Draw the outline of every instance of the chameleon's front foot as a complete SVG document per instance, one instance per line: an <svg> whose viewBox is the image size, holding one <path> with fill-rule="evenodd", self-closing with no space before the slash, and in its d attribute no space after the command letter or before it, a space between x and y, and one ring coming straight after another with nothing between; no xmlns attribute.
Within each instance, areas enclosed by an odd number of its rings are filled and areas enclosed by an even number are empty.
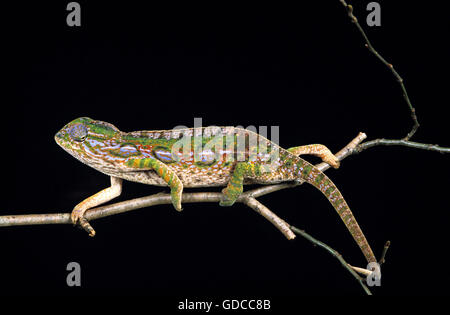
<svg viewBox="0 0 450 315"><path fill-rule="evenodd" d="M84 230L88 232L89 236L93 237L96 233L95 231L84 216L84 214L87 209L83 209L79 208L76 206L72 212L71 215L71 219L74 225L80 224L78 225L84 229Z"/></svg>
<svg viewBox="0 0 450 315"><path fill-rule="evenodd" d="M178 186L171 189L171 195L172 203L174 207L177 211L181 211L183 210L182 208L181 201L183 188L182 186Z"/></svg>
<svg viewBox="0 0 450 315"><path fill-rule="evenodd" d="M84 214L87 210L109 201L116 197L120 195L122 190L122 179L114 177L111 177L111 186L89 197L76 205L71 214L71 219L74 225L80 224L78 225L88 232L91 237L95 236L95 231L89 223L84 216Z"/></svg>

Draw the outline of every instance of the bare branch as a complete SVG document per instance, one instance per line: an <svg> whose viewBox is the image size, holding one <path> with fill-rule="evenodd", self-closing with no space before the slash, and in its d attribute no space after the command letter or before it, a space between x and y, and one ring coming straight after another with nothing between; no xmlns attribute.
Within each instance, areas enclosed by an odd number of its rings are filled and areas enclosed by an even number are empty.
<svg viewBox="0 0 450 315"><path fill-rule="evenodd" d="M443 153L450 153L450 147L442 147L436 144L427 144L410 141L402 139L401 140L393 139L375 139L377 140L372 140L361 144L356 148L354 152L357 153L361 152L369 148L382 145L385 146L404 146L413 148L426 150L438 152Z"/></svg>
<svg viewBox="0 0 450 315"><path fill-rule="evenodd" d="M242 201L243 203L254 210L265 218L270 222L276 226L285 236L289 240L295 239L295 235L288 224L283 220L276 215L265 206L254 198L252 197L244 197Z"/></svg>
<svg viewBox="0 0 450 315"><path fill-rule="evenodd" d="M379 261L380 266L381 265L385 263L385 257L387 253L388 249L389 249L391 244L390 241L387 241L384 246L383 251L381 257Z"/></svg>
<svg viewBox="0 0 450 315"><path fill-rule="evenodd" d="M364 39L366 43L365 45L369 50L372 53L386 66L390 69L399 84L401 88L403 97L409 108L413 122L413 126L411 130L403 139L407 141L414 135L420 125L419 124L415 111L415 109L412 105L405 87L404 81L398 73L394 68L392 64L386 61L374 48L370 41L365 32L362 28L357 19L353 14L353 7L347 4L345 0L340 0L341 4L346 8L348 15L353 23L354 23Z"/></svg>
<svg viewBox="0 0 450 315"><path fill-rule="evenodd" d="M338 252L322 242L316 239L304 231L293 226L289 228L297 234L302 236L314 244L324 249L337 259L338 259L342 266L349 272L350 272L359 283L366 293L368 295L372 295L371 291L368 288L364 283L364 279L363 279L355 272L354 268L345 261L341 254L338 253ZM364 274L369 275L371 271L361 268L356 268L362 272L364 269Z"/></svg>
<svg viewBox="0 0 450 315"><path fill-rule="evenodd" d="M368 276L373 272L367 269L353 266L349 264L347 264L347 266L360 274L361 274L367 277Z"/></svg>
<svg viewBox="0 0 450 315"><path fill-rule="evenodd" d="M409 133L402 139L397 140L389 139L378 139L366 142L358 146L354 152L354 153L358 153L364 150L375 146L384 145L397 145L410 147L414 148L440 152L441 153L450 153L450 148L437 145L427 144L409 141L416 132L419 127L420 126L416 115L416 111L410 100L402 78L394 68L392 64L385 60L374 48L365 32L359 23L358 20L353 13L353 8L351 5L347 4L345 0L339 0L345 8L352 23L354 23L358 30L361 34L365 42L365 47L379 59L383 64L389 68L399 84L401 88L403 97L410 111L410 114L413 121L413 126Z"/></svg>

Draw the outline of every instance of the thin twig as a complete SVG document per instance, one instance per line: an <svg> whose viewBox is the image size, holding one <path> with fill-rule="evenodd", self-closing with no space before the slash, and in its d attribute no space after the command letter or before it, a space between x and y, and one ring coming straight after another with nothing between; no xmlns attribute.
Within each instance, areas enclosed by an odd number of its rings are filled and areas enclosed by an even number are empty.
<svg viewBox="0 0 450 315"><path fill-rule="evenodd" d="M242 202L246 205L254 210L265 218L279 229L288 240L291 240L295 238L295 235L288 224L283 220L276 215L265 206L254 198L245 196L247 197L242 198Z"/></svg>
<svg viewBox="0 0 450 315"><path fill-rule="evenodd" d="M397 145L439 152L442 153L450 153L450 147L444 147L434 144L427 144L409 141L416 132L420 125L417 118L416 111L410 100L405 86L404 81L397 71L394 69L393 65L377 52L370 41L367 35L359 23L357 18L353 13L353 8L351 5L347 4L345 0L339 0L345 8L350 19L355 25L365 41L365 45L369 50L373 54L386 66L389 68L399 84L402 92L403 97L410 111L410 114L413 121L413 126L409 133L402 139L397 140L395 139L377 139L360 144L353 153L358 153L364 150L375 146L384 145Z"/></svg>
<svg viewBox="0 0 450 315"><path fill-rule="evenodd" d="M316 239L307 233L303 230L297 228L291 225L289 228L297 234L300 235L314 244L324 249L337 259L338 259L342 266L349 272L350 272L359 283L366 293L368 295L372 295L371 291L368 288L365 284L364 281L353 269L344 259L338 252L322 242ZM370 271L369 272L370 275Z"/></svg>
<svg viewBox="0 0 450 315"><path fill-rule="evenodd" d="M348 15L352 22L354 23L364 39L366 43L365 45L369 50L372 53L386 66L390 69L399 84L401 88L403 97L408 106L414 124L411 130L403 139L407 141L414 135L418 128L420 126L416 115L416 111L411 102L404 84L404 81L398 73L394 68L392 64L386 61L374 48L365 32L359 23L357 18L353 15L353 8L351 5L347 4L345 0L340 0L341 4L346 8Z"/></svg>
<svg viewBox="0 0 450 315"><path fill-rule="evenodd" d="M367 269L353 266L349 264L347 264L347 266L355 271L360 274L364 275L366 277L370 275L371 275L372 271Z"/></svg>
<svg viewBox="0 0 450 315"><path fill-rule="evenodd" d="M384 246L383 249L383 251L379 261L379 265L381 265L385 263L385 257L389 248L390 248L391 242L389 241L387 241Z"/></svg>
<svg viewBox="0 0 450 315"><path fill-rule="evenodd" d="M385 146L404 146L413 148L426 150L438 152L443 153L450 153L450 147L442 147L436 144L427 144L410 141L405 140L401 139L402 140L390 139L377 139L362 143L356 147L354 152L357 153L361 152L369 148L382 145Z"/></svg>

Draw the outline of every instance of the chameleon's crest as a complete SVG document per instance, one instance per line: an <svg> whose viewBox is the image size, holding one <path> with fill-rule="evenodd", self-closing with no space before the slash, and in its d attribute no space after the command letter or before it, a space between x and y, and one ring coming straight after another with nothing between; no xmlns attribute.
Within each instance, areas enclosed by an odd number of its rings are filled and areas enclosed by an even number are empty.
<svg viewBox="0 0 450 315"><path fill-rule="evenodd" d="M110 137L114 136L117 132L120 132L120 130L112 124L106 122L100 121L92 120L88 122L86 122L86 124L90 131L91 135L95 136L104 137Z"/></svg>

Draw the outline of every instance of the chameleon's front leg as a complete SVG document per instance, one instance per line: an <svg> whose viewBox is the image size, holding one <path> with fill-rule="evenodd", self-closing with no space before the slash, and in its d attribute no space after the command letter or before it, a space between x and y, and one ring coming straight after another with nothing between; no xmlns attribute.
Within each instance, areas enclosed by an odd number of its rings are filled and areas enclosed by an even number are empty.
<svg viewBox="0 0 450 315"><path fill-rule="evenodd" d="M138 169L145 170L154 170L168 185L171 189L171 197L174 208L178 211L182 211L181 201L182 197L183 185L181 181L173 169L168 166L162 162L158 160L151 158L145 158L141 159L130 159L126 164L127 166Z"/></svg>
<svg viewBox="0 0 450 315"><path fill-rule="evenodd" d="M308 145L293 147L288 149L289 152L297 156L305 154L318 156L325 162L334 168L339 169L340 163L337 157L325 146L321 144L312 144Z"/></svg>
<svg viewBox="0 0 450 315"><path fill-rule="evenodd" d="M110 176L111 186L107 188L84 200L75 206L71 214L71 219L74 224L77 224L77 222L88 232L91 237L95 236L95 231L92 227L84 217L84 213L89 209L109 201L115 198L121 194L122 188L122 179Z"/></svg>
<svg viewBox="0 0 450 315"><path fill-rule="evenodd" d="M243 191L243 182L245 177L261 175L261 170L260 165L248 163L249 162L238 162L235 167L230 180L227 185L222 191L223 194L220 202L220 206L232 206L236 200Z"/></svg>

